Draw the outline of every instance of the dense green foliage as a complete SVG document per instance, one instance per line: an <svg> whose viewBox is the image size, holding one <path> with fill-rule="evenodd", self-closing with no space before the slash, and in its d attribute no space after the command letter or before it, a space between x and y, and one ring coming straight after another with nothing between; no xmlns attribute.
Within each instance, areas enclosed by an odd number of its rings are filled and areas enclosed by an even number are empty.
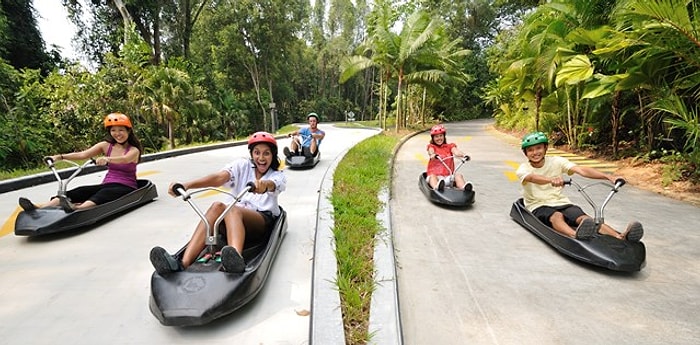
<svg viewBox="0 0 700 345"><path fill-rule="evenodd" d="M522 24L502 33L495 44L489 48L491 70L499 77L489 85L486 98L496 109L495 116L499 125L517 129L541 130L551 134L557 143L565 143L575 148L592 148L621 156L637 155L651 159L667 154L684 157L683 178L700 178L697 169L700 165L700 133L698 101L700 97L700 19L696 14L700 8L697 2L680 0L556 0L549 1L524 17Z"/></svg>
<svg viewBox="0 0 700 345"><path fill-rule="evenodd" d="M499 126L520 130L544 130L556 144L607 151L618 157L631 155L668 162L670 179L700 178L700 109L700 22L696 0L412 0L408 1L322 0L267 0L216 1L202 0L143 1L127 0L89 1L61 0L79 31L75 40L87 62L63 60L55 50L45 51L30 1L0 0L0 170L9 171L40 166L44 155L83 149L106 136L101 119L114 110L129 114L147 152L244 136L258 129L272 131L303 119L310 110L320 114L323 121L342 121L350 110L358 121L376 121L381 127L401 129L438 120L451 121L494 116ZM349 185L362 185L355 193L370 191L363 199L337 200L339 227L356 217L370 220L348 224L369 231L345 240L345 232L336 234L338 241L357 241L361 251L368 249L377 227L373 220L375 190L383 178L385 136L379 136L380 143L359 145L358 151L371 149L379 161L352 163L359 171L342 171ZM347 330L362 329L348 337L350 343L366 342L367 303L371 294L371 268L354 266L355 247L339 251L341 274L338 284L343 296ZM350 290L351 284L366 290Z"/></svg>
<svg viewBox="0 0 700 345"><path fill-rule="evenodd" d="M392 122L399 128L440 119L455 120L489 116L491 111L480 99L480 88L491 79L483 48L494 38L498 18L512 16L528 6L525 1L411 1L399 4L387 1L372 2L343 0L309 2L305 0L247 0L231 2L199 0L149 1L62 1L78 31L74 41L85 61L54 60L55 51L46 54L32 14L31 3L5 0L0 15L0 95L0 160L5 171L41 166L41 156L85 148L105 136L100 122L107 113L119 111L130 115L148 153L194 143L226 140L258 130L271 131L290 123L303 121L310 110L320 114L322 121L344 121L348 112L354 112L356 120L379 120L382 127ZM27 66L9 58L9 53L18 51L10 42L33 42L37 63ZM344 60L361 55L376 63L341 78ZM8 4L25 6L8 13Z"/></svg>

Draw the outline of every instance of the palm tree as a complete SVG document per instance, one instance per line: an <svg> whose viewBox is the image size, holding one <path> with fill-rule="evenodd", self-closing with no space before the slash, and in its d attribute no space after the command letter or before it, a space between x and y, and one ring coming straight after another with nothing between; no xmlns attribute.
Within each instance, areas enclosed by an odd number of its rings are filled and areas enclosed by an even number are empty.
<svg viewBox="0 0 700 345"><path fill-rule="evenodd" d="M180 112L193 104L193 88L188 74L175 68L153 66L149 68L149 73L144 73L143 77L137 84L136 88L141 95L141 101L144 109L155 116L159 123L166 123L170 149L175 149L175 143L173 129L174 125L181 116Z"/></svg>
<svg viewBox="0 0 700 345"><path fill-rule="evenodd" d="M346 58L341 64L341 73L340 78L341 84L360 71L370 67L380 68L380 78L381 108L386 120L386 110L388 103L388 81L395 76L397 81L396 112L396 130L406 127L406 117L403 105L404 92L407 83L438 84L439 81L451 78L462 81L468 80L468 76L459 69L461 62L460 58L470 51L458 48L459 40L447 41L441 30L439 20L430 16L427 12L419 10L411 14L398 35L388 29L394 25L386 19L390 18L389 11L384 10L372 24L372 33L364 46L363 55L356 55Z"/></svg>

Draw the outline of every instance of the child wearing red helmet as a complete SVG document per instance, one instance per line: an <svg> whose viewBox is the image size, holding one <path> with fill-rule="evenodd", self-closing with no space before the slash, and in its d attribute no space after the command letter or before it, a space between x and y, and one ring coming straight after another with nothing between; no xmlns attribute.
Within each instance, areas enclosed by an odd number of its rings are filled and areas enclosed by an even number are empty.
<svg viewBox="0 0 700 345"><path fill-rule="evenodd" d="M106 116L103 122L107 133L106 139L83 151L54 155L49 157L53 162L65 159L72 160L84 160L97 156L101 156L94 160L97 165L107 166L107 173L101 184L95 185L83 186L67 191L65 197L61 196L52 198L48 203L39 207L33 204L29 199L19 198L19 205L27 212L31 212L38 208L61 206L66 213L85 209L116 200L138 188L137 182L136 169L137 164L140 160L143 148L139 140L134 133L130 119L127 115L120 113L111 113Z"/></svg>
<svg viewBox="0 0 700 345"><path fill-rule="evenodd" d="M436 189L440 191L444 190L445 184L454 171L454 162L452 158L440 162L440 158L455 157L465 157L464 153L458 149L456 144L446 142L446 129L441 123L432 127L430 131L431 140L427 147L428 154L430 159L427 168L427 181L431 188ZM462 174L458 173L454 173L454 181L457 188L462 189L466 192L472 191L473 187L471 182L465 180Z"/></svg>
<svg viewBox="0 0 700 345"><path fill-rule="evenodd" d="M277 143L274 137L266 132L256 132L248 139L249 159L240 159L226 165L222 170L182 184L183 189L226 186L231 188L232 193L237 194L242 192L249 182L253 182L256 186L250 193L246 193L236 205L230 209L223 219L226 230L227 245L222 248L221 255L222 265L225 271L233 273L243 272L246 265L242 255L245 238L263 238L270 232L281 212L278 201L279 194L286 189L286 176L279 170L280 164ZM157 272L161 275L185 269L194 262L199 254L205 247L206 225L200 221L187 245L181 262L161 247L155 247L151 250L150 259ZM206 212L206 219L212 225L232 200L224 202L214 202ZM172 196L176 196L173 190L175 182L170 184L168 191Z"/></svg>

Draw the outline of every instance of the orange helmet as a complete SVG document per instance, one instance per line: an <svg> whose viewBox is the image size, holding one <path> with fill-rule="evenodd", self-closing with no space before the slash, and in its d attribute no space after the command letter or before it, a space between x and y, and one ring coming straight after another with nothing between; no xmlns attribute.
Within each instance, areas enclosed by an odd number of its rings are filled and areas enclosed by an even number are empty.
<svg viewBox="0 0 700 345"><path fill-rule="evenodd" d="M446 133L446 129L445 128L442 124L437 124L439 125L435 125L431 128L430 133L431 136L439 134L444 134Z"/></svg>
<svg viewBox="0 0 700 345"><path fill-rule="evenodd" d="M104 128L108 128L112 126L123 126L129 128L133 128L130 119L125 115L121 113L111 113L106 116L104 120Z"/></svg>

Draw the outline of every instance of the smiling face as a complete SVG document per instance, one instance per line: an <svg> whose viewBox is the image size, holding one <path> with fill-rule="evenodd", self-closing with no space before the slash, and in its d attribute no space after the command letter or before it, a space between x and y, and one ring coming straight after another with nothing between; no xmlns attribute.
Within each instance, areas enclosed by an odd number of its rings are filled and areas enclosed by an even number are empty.
<svg viewBox="0 0 700 345"><path fill-rule="evenodd" d="M318 120L316 119L317 118L312 116L308 118L308 123L310 127L310 128L315 130L317 128Z"/></svg>
<svg viewBox="0 0 700 345"><path fill-rule="evenodd" d="M544 160L547 149L547 145L543 143L534 145L524 149L524 152L529 161L532 166L537 168L542 166L544 164Z"/></svg>
<svg viewBox="0 0 700 345"><path fill-rule="evenodd" d="M122 144L123 144L128 140L129 136L129 131L127 127L123 126L111 126L110 128L109 126L109 131L110 135L114 138L117 143Z"/></svg>
<svg viewBox="0 0 700 345"><path fill-rule="evenodd" d="M433 142L437 145L441 145L444 144L445 140L445 135L443 134L436 134L431 138L433 138Z"/></svg>
<svg viewBox="0 0 700 345"><path fill-rule="evenodd" d="M251 157L255 165L256 169L256 173L259 173L261 175L265 174L269 168L270 168L274 158L273 153L269 145L261 143L254 146L251 151Z"/></svg>

